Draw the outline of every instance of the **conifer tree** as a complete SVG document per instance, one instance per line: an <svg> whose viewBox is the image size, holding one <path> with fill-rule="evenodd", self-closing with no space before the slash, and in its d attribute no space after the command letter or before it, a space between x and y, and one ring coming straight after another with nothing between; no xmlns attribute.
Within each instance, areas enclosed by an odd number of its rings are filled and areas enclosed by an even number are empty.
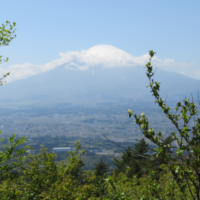
<svg viewBox="0 0 200 200"><path fill-rule="evenodd" d="M94 172L97 177L102 177L106 175L108 175L106 174L110 171L109 168L109 164L106 164L105 161L104 162L101 158L99 162L98 160L97 163L94 163L95 167L93 169Z"/></svg>
<svg viewBox="0 0 200 200"><path fill-rule="evenodd" d="M127 177L132 178L135 174L139 179L143 174L147 174L149 171L153 166L153 162L151 161L150 148L148 143L143 139L142 139L138 141L140 142L134 144L134 148L132 150L130 146L128 146L128 147L123 154L121 158L121 159L114 158L113 164L118 168L113 172L117 174L121 172L125 173L128 166L129 169L127 175Z"/></svg>

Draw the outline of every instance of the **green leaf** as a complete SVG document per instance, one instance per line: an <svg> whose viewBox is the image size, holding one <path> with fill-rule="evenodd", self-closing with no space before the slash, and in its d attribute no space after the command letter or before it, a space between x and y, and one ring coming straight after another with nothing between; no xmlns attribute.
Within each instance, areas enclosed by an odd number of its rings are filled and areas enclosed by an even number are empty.
<svg viewBox="0 0 200 200"><path fill-rule="evenodd" d="M133 115L134 111L129 110L131 109L126 109L128 113L127 116L131 117Z"/></svg>

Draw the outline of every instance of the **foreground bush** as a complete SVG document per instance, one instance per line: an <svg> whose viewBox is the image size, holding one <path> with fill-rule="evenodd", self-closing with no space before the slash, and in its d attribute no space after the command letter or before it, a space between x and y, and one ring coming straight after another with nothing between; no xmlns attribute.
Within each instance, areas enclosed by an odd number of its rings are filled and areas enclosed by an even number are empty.
<svg viewBox="0 0 200 200"><path fill-rule="evenodd" d="M41 147L41 154L37 155L28 155L23 165L18 170L19 176L12 179L4 179L0 185L0 189L1 199L25 199L29 200L36 199L49 199L72 200L87 200L91 199L114 200L118 200L141 199L145 200L160 199L185 199L174 179L172 174L165 164L161 166L163 172L159 174L159 180L154 179L154 173L152 170L149 175L145 175L138 179L136 174L133 178L128 178L127 175L130 169L127 167L125 173L115 174L114 172L111 177L107 174L99 176L98 177L96 171L82 171L81 169L83 165L82 161L80 157L85 151L80 151L81 146L77 142L76 150L70 153L67 164L63 161L59 163L55 161L56 155L48 152L45 148ZM191 198L188 189L186 189L186 193L187 200Z"/></svg>

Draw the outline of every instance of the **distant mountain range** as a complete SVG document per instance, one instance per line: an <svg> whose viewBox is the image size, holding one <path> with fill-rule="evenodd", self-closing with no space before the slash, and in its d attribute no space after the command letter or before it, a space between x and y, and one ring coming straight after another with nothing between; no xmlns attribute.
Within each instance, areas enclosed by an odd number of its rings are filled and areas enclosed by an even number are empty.
<svg viewBox="0 0 200 200"><path fill-rule="evenodd" d="M84 105L91 106L99 103L114 102L119 103L125 101L145 102L154 101L154 98L150 92L150 88L146 88L149 83L144 66L131 66L130 62L126 62L130 64L126 64L122 67L104 67L105 63L96 63L93 67L83 70L72 68L69 63L63 64L49 71L38 74L25 79L14 81L5 85L0 88L0 107L11 107L32 106L30 105L40 106L53 105L61 103L69 103L75 105ZM180 100L186 97L191 99L191 92L196 99L200 88L200 80L193 79L177 73L169 72L159 69L158 68L153 79L162 83L160 93L164 100L168 94L168 101ZM97 53L93 52L93 56L97 56ZM84 67L84 63L82 63L80 67Z"/></svg>

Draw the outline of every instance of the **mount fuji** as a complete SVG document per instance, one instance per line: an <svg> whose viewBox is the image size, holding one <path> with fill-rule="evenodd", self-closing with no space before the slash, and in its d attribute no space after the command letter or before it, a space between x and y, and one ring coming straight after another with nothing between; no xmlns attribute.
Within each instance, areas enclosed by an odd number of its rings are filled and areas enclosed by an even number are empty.
<svg viewBox="0 0 200 200"><path fill-rule="evenodd" d="M154 98L150 92L150 88L145 87L150 84L146 74L145 64L148 62L148 53L140 57L135 57L122 50L109 45L98 45L87 50L83 50L80 52L73 52L61 53L61 59L53 61L44 65L25 69L30 71L19 80L12 75L12 68L10 71L11 75L10 80L15 80L6 84L0 88L0 103L1 107L20 107L33 105L36 106L40 106L53 105L63 103L67 103L75 105L95 105L100 103L132 101L133 102L145 102L154 101ZM158 68L153 79L157 81L161 82L160 94L164 99L168 95L168 101L182 100L186 95L187 98L191 98L191 92L195 97L200 88L200 81L175 72L171 72ZM18 73L16 67L13 71L14 75Z"/></svg>

